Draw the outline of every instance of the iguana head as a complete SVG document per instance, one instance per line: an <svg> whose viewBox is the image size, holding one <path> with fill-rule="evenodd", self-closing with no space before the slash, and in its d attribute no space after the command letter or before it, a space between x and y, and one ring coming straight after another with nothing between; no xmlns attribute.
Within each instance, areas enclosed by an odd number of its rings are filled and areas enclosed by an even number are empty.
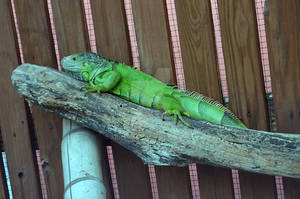
<svg viewBox="0 0 300 199"><path fill-rule="evenodd" d="M92 80L98 75L108 70L112 64L112 62L101 56L95 53L89 52L85 52L87 53L80 53L71 55L64 57L61 61L62 66L65 71L66 72L70 74L75 78L79 80L87 81L91 81Z"/></svg>

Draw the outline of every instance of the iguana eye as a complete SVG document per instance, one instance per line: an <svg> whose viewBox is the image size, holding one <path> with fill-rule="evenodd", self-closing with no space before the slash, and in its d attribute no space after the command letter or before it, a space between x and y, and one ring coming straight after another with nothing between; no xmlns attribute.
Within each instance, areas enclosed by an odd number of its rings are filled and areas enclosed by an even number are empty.
<svg viewBox="0 0 300 199"><path fill-rule="evenodd" d="M75 61L76 59L76 57L74 57L71 59Z"/></svg>

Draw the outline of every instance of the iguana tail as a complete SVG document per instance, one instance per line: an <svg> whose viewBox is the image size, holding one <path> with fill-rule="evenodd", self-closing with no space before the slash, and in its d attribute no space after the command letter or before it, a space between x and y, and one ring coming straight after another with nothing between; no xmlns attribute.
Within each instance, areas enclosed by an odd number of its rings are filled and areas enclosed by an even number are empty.
<svg viewBox="0 0 300 199"><path fill-rule="evenodd" d="M177 90L171 94L180 102L182 106L191 117L197 119L201 119L213 122L218 124L231 126L243 128L247 128L232 112L221 104L205 96L195 92L191 92L186 90Z"/></svg>

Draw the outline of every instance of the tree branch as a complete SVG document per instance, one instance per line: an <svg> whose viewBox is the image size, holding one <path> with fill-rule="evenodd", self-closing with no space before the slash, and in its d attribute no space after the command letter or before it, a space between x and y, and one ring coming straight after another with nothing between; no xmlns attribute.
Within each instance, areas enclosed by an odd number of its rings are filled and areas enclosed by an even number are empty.
<svg viewBox="0 0 300 199"><path fill-rule="evenodd" d="M163 165L184 166L190 163L202 163L266 174L300 178L300 135L293 134L273 133L248 129L242 129L226 126L222 126L199 120L186 119L194 128L190 129L180 123L175 125L172 118L162 121L162 112L143 107L107 93L91 93L87 94L80 88L85 84L70 77L66 74L47 67L28 64L23 64L13 71L12 82L16 89L30 102L46 110L58 114L63 117L77 122L100 133L130 150L143 160L145 164Z"/></svg>

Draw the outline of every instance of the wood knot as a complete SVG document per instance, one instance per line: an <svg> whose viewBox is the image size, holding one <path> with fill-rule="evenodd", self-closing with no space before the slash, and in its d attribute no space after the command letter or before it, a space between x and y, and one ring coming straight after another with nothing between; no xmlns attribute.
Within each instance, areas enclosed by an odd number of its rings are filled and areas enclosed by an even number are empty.
<svg viewBox="0 0 300 199"><path fill-rule="evenodd" d="M294 119L294 115L291 111L290 115L290 119L293 120Z"/></svg>
<svg viewBox="0 0 300 199"><path fill-rule="evenodd" d="M24 175L23 172L19 172L18 175L19 178L23 178Z"/></svg>

